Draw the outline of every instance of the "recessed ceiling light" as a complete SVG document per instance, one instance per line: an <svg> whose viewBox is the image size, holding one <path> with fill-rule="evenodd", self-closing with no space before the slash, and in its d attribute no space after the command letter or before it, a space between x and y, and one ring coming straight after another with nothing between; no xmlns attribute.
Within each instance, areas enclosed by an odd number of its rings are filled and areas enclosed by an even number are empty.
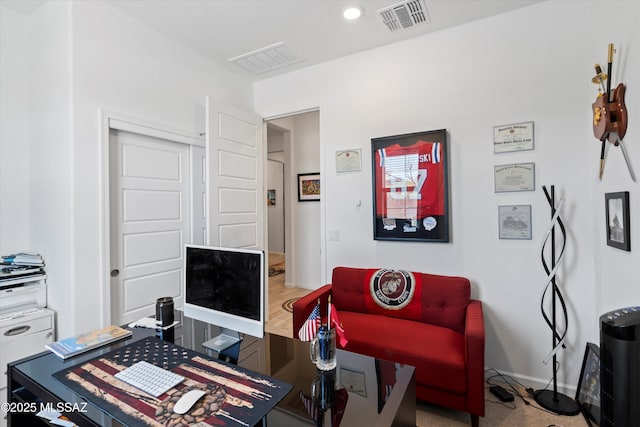
<svg viewBox="0 0 640 427"><path fill-rule="evenodd" d="M345 19L350 20L355 20L359 18L363 15L364 11L364 10L361 6L357 5L347 6L343 11L343 15Z"/></svg>

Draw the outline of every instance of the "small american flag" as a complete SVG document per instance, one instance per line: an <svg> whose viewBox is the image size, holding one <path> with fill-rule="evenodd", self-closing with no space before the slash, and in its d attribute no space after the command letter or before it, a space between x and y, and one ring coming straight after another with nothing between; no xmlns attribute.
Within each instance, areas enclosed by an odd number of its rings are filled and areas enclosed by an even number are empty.
<svg viewBox="0 0 640 427"><path fill-rule="evenodd" d="M313 420L317 420L318 418L319 413L319 409L314 399L311 398L304 395L302 391L300 391L299 396L305 408L310 416Z"/></svg>
<svg viewBox="0 0 640 427"><path fill-rule="evenodd" d="M304 323L298 332L298 336L301 341L311 341L316 335L321 323L320 314L320 304L318 303L312 311L309 317Z"/></svg>

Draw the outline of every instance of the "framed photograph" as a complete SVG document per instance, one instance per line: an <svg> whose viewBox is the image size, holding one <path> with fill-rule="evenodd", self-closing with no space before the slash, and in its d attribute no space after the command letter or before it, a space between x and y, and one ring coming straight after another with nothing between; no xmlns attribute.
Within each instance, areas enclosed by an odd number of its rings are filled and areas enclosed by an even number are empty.
<svg viewBox="0 0 640 427"><path fill-rule="evenodd" d="M366 398L367 396L365 380L365 376L364 372L358 371L343 367L340 367L340 377L341 387L343 387L349 392L355 393L361 396Z"/></svg>
<svg viewBox="0 0 640 427"><path fill-rule="evenodd" d="M605 193L605 199L606 221L607 245L627 251L631 250L630 242L629 199L629 192L617 192L613 193Z"/></svg>
<svg viewBox="0 0 640 427"><path fill-rule="evenodd" d="M393 240L427 242L449 242L449 231L450 223L448 186L449 182L448 163L447 134L446 129L376 138L371 140L372 160L373 210L373 232L375 240Z"/></svg>
<svg viewBox="0 0 640 427"><path fill-rule="evenodd" d="M600 382L600 359L598 346L592 343L587 343L580 373L575 399L579 403L581 411L587 422L590 426L592 421L599 425L601 413Z"/></svg>
<svg viewBox="0 0 640 427"><path fill-rule="evenodd" d="M320 201L320 173L306 173L304 174L298 174L298 201Z"/></svg>
<svg viewBox="0 0 640 427"><path fill-rule="evenodd" d="M498 207L499 235L499 239L513 239L532 240L531 212L531 205L504 205Z"/></svg>
<svg viewBox="0 0 640 427"><path fill-rule="evenodd" d="M341 150L336 151L336 172L346 172L359 171L362 169L361 162L361 152L360 148Z"/></svg>
<svg viewBox="0 0 640 427"><path fill-rule="evenodd" d="M276 190L274 189L268 189L267 192L267 205L270 206L275 206L276 204Z"/></svg>
<svg viewBox="0 0 640 427"><path fill-rule="evenodd" d="M534 149L534 122L526 122L497 126L493 127L494 153L500 153L517 151L530 150Z"/></svg>
<svg viewBox="0 0 640 427"><path fill-rule="evenodd" d="M516 164L512 164L498 165L494 166L494 191L497 193L502 192L535 191L535 163L518 163Z"/></svg>

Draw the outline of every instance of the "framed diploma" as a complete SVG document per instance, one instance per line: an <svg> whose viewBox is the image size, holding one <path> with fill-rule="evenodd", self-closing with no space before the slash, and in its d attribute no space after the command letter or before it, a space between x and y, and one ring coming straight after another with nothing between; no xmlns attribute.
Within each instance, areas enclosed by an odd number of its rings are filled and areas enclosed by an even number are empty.
<svg viewBox="0 0 640 427"><path fill-rule="evenodd" d="M357 149L349 149L336 151L336 172L344 172L359 171L362 169L361 162L361 151L358 147Z"/></svg>
<svg viewBox="0 0 640 427"><path fill-rule="evenodd" d="M505 205L503 206L498 206L499 234L499 239L515 239L532 240L531 214L531 205Z"/></svg>
<svg viewBox="0 0 640 427"><path fill-rule="evenodd" d="M396 240L430 242L449 242L448 165L447 136L446 129L377 138L371 140L372 157L373 199L373 231L375 240Z"/></svg>
<svg viewBox="0 0 640 427"><path fill-rule="evenodd" d="M517 164L512 164L498 165L494 166L494 184L496 193L503 192L530 191L535 191L535 163L519 163Z"/></svg>
<svg viewBox="0 0 640 427"><path fill-rule="evenodd" d="M349 392L355 393L363 397L367 397L366 385L365 380L365 376L364 372L362 372L343 367L340 367L340 378L341 386L345 388Z"/></svg>
<svg viewBox="0 0 640 427"><path fill-rule="evenodd" d="M534 122L525 122L520 123L498 126L493 127L494 138L494 153L498 153L527 150L532 150L534 147Z"/></svg>

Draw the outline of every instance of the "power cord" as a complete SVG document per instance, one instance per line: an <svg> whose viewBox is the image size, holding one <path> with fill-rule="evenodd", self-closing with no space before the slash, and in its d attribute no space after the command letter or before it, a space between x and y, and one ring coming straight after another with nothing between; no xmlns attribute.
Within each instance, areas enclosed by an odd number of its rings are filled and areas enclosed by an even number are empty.
<svg viewBox="0 0 640 427"><path fill-rule="evenodd" d="M513 394L517 396L523 401L526 406L532 404L515 388L514 384L518 385L523 388L526 387L512 377L501 373L497 369L490 368L484 371L487 372L495 372L495 374L487 378L486 382L490 385L498 385L491 381L495 378L501 378L503 383L507 385L511 390Z"/></svg>

